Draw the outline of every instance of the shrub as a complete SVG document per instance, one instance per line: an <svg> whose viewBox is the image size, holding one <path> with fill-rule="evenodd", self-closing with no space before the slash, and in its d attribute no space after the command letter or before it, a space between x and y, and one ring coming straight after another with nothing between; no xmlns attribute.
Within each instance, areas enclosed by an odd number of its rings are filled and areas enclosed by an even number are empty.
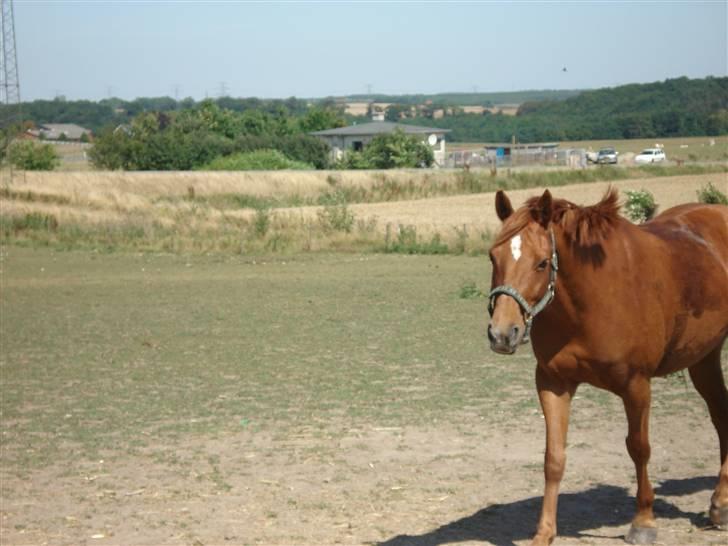
<svg viewBox="0 0 728 546"><path fill-rule="evenodd" d="M372 165L362 152L350 150L344 153L342 157L336 160L333 168L346 170L351 169L357 169L361 170L366 169L374 169Z"/></svg>
<svg viewBox="0 0 728 546"><path fill-rule="evenodd" d="M316 169L326 169L329 165L329 148L327 144L313 137L306 135L288 135L284 136L270 135L240 135L234 140L233 147L236 152L250 152L263 149L276 149L292 160L299 161L313 165Z"/></svg>
<svg viewBox="0 0 728 546"><path fill-rule="evenodd" d="M708 185L697 191L697 194L699 202L709 204L721 204L728 205L728 196L716 188L712 183L708 183Z"/></svg>
<svg viewBox="0 0 728 546"><path fill-rule="evenodd" d="M644 190L626 191L627 197L626 209L627 215L634 223L642 223L652 218L657 209L657 205L652 194L648 190Z"/></svg>
<svg viewBox="0 0 728 546"><path fill-rule="evenodd" d="M279 141L275 147L291 159L313 165L317 169L325 169L329 167L329 160L330 148L326 143L314 137L307 135L293 135L289 136L279 137Z"/></svg>
<svg viewBox="0 0 728 546"><path fill-rule="evenodd" d="M10 146L7 153L7 159L15 168L34 171L53 170L60 164L60 159L53 145L49 144L37 144L32 141L26 140L13 142Z"/></svg>
<svg viewBox="0 0 728 546"><path fill-rule="evenodd" d="M238 153L223 157L218 157L198 168L198 170L216 170L227 171L250 170L281 170L285 169L306 170L310 170L314 167L307 163L292 160L287 157L281 152L277 150L268 149L249 152Z"/></svg>
<svg viewBox="0 0 728 546"><path fill-rule="evenodd" d="M327 195L328 201L318 213L320 224L325 231L339 231L351 233L355 222L355 216L348 208L344 194L337 192L333 194Z"/></svg>

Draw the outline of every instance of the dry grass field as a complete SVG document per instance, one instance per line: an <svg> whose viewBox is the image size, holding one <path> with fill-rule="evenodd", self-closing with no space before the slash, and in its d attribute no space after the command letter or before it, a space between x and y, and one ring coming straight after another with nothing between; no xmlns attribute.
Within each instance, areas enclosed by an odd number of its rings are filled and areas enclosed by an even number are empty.
<svg viewBox="0 0 728 546"><path fill-rule="evenodd" d="M11 181L6 171L0 187L0 236L5 243L103 250L123 249L171 252L219 252L240 254L321 250L483 253L497 224L492 213L493 192L498 188L513 191L517 202L549 186L557 194L584 205L597 200L610 182L623 190L644 188L653 192L661 208L696 199L697 190L710 183L725 193L728 186L726 164L706 166L619 168L597 168L580 171L558 170L501 173L493 178L488 171L378 171L173 172L15 172ZM558 187L570 184L561 194Z"/></svg>
<svg viewBox="0 0 728 546"><path fill-rule="evenodd" d="M352 212L358 217L367 219L376 218L379 225L415 225L422 234L437 232L447 234L464 226L468 229L483 232L495 232L500 224L494 209L494 195L490 193L455 196L385 203L351 205ZM724 192L728 192L728 174L718 174L651 178L603 183L591 183L577 184L551 190L554 195L584 205L596 203L611 185L618 188L624 199L626 190L646 189L654 195L661 211L678 204L696 201L697 190L711 182ZM528 197L541 193L547 188L538 187L507 192L515 207L522 205ZM308 214L315 214L315 210L308 210Z"/></svg>

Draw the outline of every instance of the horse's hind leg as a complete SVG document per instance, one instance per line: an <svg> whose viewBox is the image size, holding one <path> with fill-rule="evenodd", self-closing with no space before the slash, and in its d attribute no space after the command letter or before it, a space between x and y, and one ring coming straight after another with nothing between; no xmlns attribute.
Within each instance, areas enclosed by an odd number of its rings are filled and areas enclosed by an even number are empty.
<svg viewBox="0 0 728 546"><path fill-rule="evenodd" d="M710 517L713 523L723 527L728 526L728 394L722 372L720 358L721 344L700 362L689 368L690 377L696 389L706 401L712 421L717 431L719 437L721 466L718 484L711 500Z"/></svg>

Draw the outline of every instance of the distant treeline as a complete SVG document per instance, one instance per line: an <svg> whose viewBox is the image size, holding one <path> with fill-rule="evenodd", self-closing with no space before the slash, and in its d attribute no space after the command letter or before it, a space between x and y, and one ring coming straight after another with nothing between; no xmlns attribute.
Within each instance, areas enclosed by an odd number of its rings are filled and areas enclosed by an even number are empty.
<svg viewBox="0 0 728 546"><path fill-rule="evenodd" d="M222 109L238 112L256 111L278 117L289 116L300 117L305 116L309 109L310 101L295 98L283 99L267 99L222 97L214 100L196 101L190 97L178 101L171 97L142 98L126 101L116 98L103 99L97 102L85 100L67 101L61 97L53 100L38 100L21 104L22 118L37 125L49 123L74 123L98 133L103 129L129 123L139 114L147 112L166 113L191 109L206 103L212 102ZM0 119L10 119L6 109L18 107L0 105ZM334 101L320 100L316 104L323 107L330 105Z"/></svg>
<svg viewBox="0 0 728 546"><path fill-rule="evenodd" d="M648 84L635 84L589 91L565 90L528 91L501 93L454 93L430 95L354 95L346 98L351 101L372 101L392 103L394 109L423 104L432 104L426 111L431 113L438 107L519 103L520 107L516 116L486 112L481 115L458 113L438 119L419 117L401 120L405 123L450 128L449 140L465 142L491 142L510 141L513 136L521 142L667 137L728 134L728 77L710 77L703 79L689 79L684 77ZM283 129L279 126L273 133L298 133L311 124L304 120L312 110L332 113L339 123L362 120L343 115L343 105L332 99L266 99L225 97L197 102L190 98L177 101L169 97L156 98L139 98L129 102L114 98L97 101L39 100L21 104L23 119L39 125L46 123L75 123L92 130L97 136L105 128L127 125L144 113L176 114L211 104L222 110L246 115L244 124L254 122L256 116L285 121L290 125ZM0 119L12 119L11 113L4 104L0 109ZM270 134L266 131L250 130L249 125L247 134Z"/></svg>
<svg viewBox="0 0 728 546"><path fill-rule="evenodd" d="M191 98L176 100L170 97L140 98L128 101L117 98L104 99L97 102L85 100L69 101L61 97L53 100L38 100L21 104L23 119L38 125L48 123L74 123L98 133L104 128L129 123L139 114L146 112L170 112L191 109L211 100L195 101ZM370 101L412 105L431 103L438 106L478 105L489 106L496 104L520 104L527 101L560 100L577 95L578 90L544 90L495 93L450 93L427 95L352 95L345 100L366 102ZM326 109L332 109L338 106L333 98L311 99L301 99L293 97L285 99L267 99L222 97L212 100L220 108L237 112L255 110L277 116L305 116L311 104ZM0 119L10 119L5 105L0 105ZM338 107L343 111L343 105L339 103Z"/></svg>
<svg viewBox="0 0 728 546"><path fill-rule="evenodd" d="M486 113L482 115L460 114L439 119L420 118L406 119L406 123L451 129L450 140L466 142L508 142L514 136L520 142L646 138L711 135L715 136L728 134L728 77L710 77L703 79L689 79L684 77L648 84L635 84L584 92L562 101L548 100L522 103L516 116Z"/></svg>

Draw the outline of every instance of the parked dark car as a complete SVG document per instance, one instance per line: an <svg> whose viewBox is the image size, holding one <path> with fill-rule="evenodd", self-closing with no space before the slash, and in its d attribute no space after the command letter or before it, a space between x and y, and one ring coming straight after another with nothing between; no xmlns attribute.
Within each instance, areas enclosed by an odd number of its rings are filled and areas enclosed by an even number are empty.
<svg viewBox="0 0 728 546"><path fill-rule="evenodd" d="M617 158L618 152L613 148L601 148L598 153L596 162L599 164L617 164L618 160Z"/></svg>

